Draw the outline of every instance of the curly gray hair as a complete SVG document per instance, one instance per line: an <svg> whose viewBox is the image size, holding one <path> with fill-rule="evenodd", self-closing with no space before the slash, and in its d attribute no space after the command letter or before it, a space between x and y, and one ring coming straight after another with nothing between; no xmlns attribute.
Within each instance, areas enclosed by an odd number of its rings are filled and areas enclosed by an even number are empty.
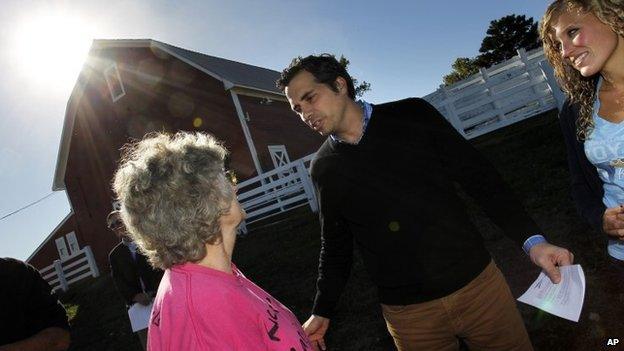
<svg viewBox="0 0 624 351"><path fill-rule="evenodd" d="M212 135L201 133L178 132L174 135L158 133L148 135L141 141L124 146L120 165L114 177L113 189L122 206L121 215L130 235L150 261L152 266L165 269L177 264L200 261L206 254L205 244L215 242L222 238L218 219L226 213L235 194L223 171L224 161L227 151Z"/></svg>

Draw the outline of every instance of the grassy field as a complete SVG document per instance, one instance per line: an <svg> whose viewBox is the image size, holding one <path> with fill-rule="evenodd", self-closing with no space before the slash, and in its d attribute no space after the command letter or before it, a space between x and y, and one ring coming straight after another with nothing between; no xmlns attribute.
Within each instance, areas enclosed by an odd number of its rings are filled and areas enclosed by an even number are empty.
<svg viewBox="0 0 624 351"><path fill-rule="evenodd" d="M473 142L494 164L516 192L530 213L542 228L551 242L568 248L574 252L576 261L583 266L587 281L585 303L579 323L570 322L547 314L519 302L519 307L536 350L592 350L615 349L606 347L606 338L624 338L624 290L615 288L613 279L605 268L608 264L605 255L606 239L588 228L578 217L569 196L568 175L564 146L554 111L480 138ZM278 223L253 230L248 236L239 239L233 260L248 277L284 303L303 321L308 317L314 294L319 244L319 225L316 217L304 207L290 213L289 218ZM70 308L72 315L72 350L136 350L141 349L130 330L123 303L116 293L108 276L75 284L61 299ZM394 350L392 342L386 330L376 298L376 292L363 268L360 256L356 253L355 265L327 337L330 350ZM488 247L507 279L515 296L519 296L537 276L539 271L516 245L505 237L467 198L474 219L482 231Z"/></svg>

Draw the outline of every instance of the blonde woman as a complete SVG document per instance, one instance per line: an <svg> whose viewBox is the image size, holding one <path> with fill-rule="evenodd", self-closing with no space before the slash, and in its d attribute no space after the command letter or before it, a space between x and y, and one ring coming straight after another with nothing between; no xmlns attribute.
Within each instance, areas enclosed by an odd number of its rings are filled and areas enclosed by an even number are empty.
<svg viewBox="0 0 624 351"><path fill-rule="evenodd" d="M247 279L231 261L236 237L236 230L244 216L235 194L235 188L222 168L226 150L210 135L199 133L192 134L181 132L175 135L159 134L152 135L126 148L121 164L115 176L113 188L122 205L122 218L132 237L153 266L165 270L155 300L149 325L148 348L153 351L164 350L310 350L311 346L295 316L277 300Z"/></svg>
<svg viewBox="0 0 624 351"><path fill-rule="evenodd" d="M609 237L607 252L620 279L624 281L624 125L624 56L624 0L557 0L548 7L541 24L540 32L545 52L568 99L560 115L564 137L567 145L572 184L573 197L582 216L597 229L606 233Z"/></svg>

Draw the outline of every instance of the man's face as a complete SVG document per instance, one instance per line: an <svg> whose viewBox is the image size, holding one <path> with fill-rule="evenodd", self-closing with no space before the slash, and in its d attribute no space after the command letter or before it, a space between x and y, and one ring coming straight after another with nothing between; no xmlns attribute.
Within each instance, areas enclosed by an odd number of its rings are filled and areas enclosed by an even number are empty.
<svg viewBox="0 0 624 351"><path fill-rule="evenodd" d="M292 110L298 114L304 123L314 130L325 136L331 134L336 134L341 132L345 111L349 99L347 92L345 80L341 77L337 78L338 92L333 91L330 87L325 84L316 82L314 76L309 72L302 70L293 78L285 89L285 93Z"/></svg>

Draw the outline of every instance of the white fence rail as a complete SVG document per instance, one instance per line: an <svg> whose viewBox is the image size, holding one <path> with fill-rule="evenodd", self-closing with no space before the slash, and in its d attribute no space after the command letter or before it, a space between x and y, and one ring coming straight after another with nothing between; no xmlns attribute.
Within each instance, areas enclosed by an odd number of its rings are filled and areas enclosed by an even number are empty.
<svg viewBox="0 0 624 351"><path fill-rule="evenodd" d="M238 200L248 216L240 228L242 233L248 233L247 225L301 206L309 205L313 212L318 212L318 207L309 173L309 165L314 153L305 157L238 184Z"/></svg>
<svg viewBox="0 0 624 351"><path fill-rule="evenodd" d="M555 80L552 69L546 60L542 49L538 48L527 53L524 49L518 50L518 56L488 68L468 78L449 86L442 86L435 92L423 97L440 111L445 117L465 138L470 139L536 115L555 108L560 108L564 101L564 97Z"/></svg>
<svg viewBox="0 0 624 351"><path fill-rule="evenodd" d="M55 260L54 263L40 270L40 273L43 277L50 285L54 291L61 289L66 292L70 284L90 276L95 277L99 277L99 272L90 246L86 246L72 255L62 259Z"/></svg>

